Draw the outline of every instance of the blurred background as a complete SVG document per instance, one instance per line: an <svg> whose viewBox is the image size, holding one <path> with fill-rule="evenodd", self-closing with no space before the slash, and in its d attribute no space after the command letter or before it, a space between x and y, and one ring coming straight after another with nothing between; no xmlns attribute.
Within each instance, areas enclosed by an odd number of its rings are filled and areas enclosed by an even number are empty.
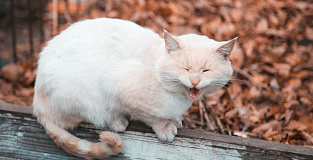
<svg viewBox="0 0 313 160"><path fill-rule="evenodd" d="M204 99L193 104L189 111L183 115L184 121L184 127L203 130L244 137L257 138L289 144L294 144L312 147L313 141L313 0L264 0L260 1L252 0L167 0L163 1L155 0L0 0L0 99L5 102L31 106L32 101L36 67L39 54L46 42L73 23L82 20L103 17L119 18L129 20L151 29L162 35L163 29L170 31L174 35L189 33L202 34L216 40L228 40L240 36L231 56L234 72L233 78L227 86L212 95L207 95Z"/></svg>

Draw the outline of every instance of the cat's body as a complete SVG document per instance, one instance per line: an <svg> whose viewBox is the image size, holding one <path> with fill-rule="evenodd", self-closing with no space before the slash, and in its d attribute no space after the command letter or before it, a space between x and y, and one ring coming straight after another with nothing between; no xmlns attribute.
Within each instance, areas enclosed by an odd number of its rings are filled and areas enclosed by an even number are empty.
<svg viewBox="0 0 313 160"><path fill-rule="evenodd" d="M128 124L126 116L142 121L151 126L161 141L172 141L177 133L177 127L181 126L180 116L191 106L192 102L205 93L212 93L227 83L232 73L231 65L228 58L235 41L223 42L217 42L206 37L192 34L178 37L174 37L165 31L165 40L151 30L139 26L134 23L122 20L102 18L94 20L86 20L73 25L51 40L40 54L35 90L34 103L34 115L38 116L38 121L43 124L48 134L53 138L56 143L69 152L75 155L86 158L97 158L106 157L120 152L123 148L119 136L111 132L104 132L99 136L104 142L92 143L78 139L64 130L76 127L80 122L87 121L100 128L108 127L111 131L120 132L125 130ZM204 73L205 70L212 73ZM208 52L205 56L203 52Z"/></svg>

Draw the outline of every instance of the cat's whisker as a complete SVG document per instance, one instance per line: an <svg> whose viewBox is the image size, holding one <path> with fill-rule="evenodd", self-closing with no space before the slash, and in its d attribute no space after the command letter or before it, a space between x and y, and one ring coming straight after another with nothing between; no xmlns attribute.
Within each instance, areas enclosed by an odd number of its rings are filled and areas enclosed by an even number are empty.
<svg viewBox="0 0 313 160"><path fill-rule="evenodd" d="M180 82L179 79L173 78L166 77L168 78L164 77L163 80L169 82Z"/></svg>
<svg viewBox="0 0 313 160"><path fill-rule="evenodd" d="M223 88L227 89L229 88L224 85L212 85L212 87Z"/></svg>
<svg viewBox="0 0 313 160"><path fill-rule="evenodd" d="M214 82L210 84L210 86L223 88L228 89L226 86L226 84L221 82Z"/></svg>

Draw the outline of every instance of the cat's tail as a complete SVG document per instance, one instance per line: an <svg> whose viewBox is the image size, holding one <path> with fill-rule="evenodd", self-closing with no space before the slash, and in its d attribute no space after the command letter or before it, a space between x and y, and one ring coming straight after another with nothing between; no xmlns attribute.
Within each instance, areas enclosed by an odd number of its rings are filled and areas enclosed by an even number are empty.
<svg viewBox="0 0 313 160"><path fill-rule="evenodd" d="M101 158L105 158L119 153L123 150L124 146L123 147L122 141L119 135L115 133L111 132L103 131L100 135L101 142L97 142L95 143L80 139L71 134L64 129L58 126L53 122L48 120L49 121L46 120L44 124L45 129L46 131L50 136L56 144L68 152L79 157L86 158L86 159Z"/></svg>

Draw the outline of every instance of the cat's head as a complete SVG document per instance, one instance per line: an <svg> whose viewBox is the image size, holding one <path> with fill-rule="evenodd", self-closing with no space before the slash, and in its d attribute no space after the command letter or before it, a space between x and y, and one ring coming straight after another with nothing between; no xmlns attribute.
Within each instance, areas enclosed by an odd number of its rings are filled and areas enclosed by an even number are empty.
<svg viewBox="0 0 313 160"><path fill-rule="evenodd" d="M212 93L221 88L229 81L233 72L229 58L231 52L236 42L237 38L227 41L218 42L208 38L209 37L192 34L188 34L180 36L173 36L165 30L164 32L164 53L161 54L156 64L156 76L158 80L166 90L182 94L193 100L197 100L205 93Z"/></svg>

